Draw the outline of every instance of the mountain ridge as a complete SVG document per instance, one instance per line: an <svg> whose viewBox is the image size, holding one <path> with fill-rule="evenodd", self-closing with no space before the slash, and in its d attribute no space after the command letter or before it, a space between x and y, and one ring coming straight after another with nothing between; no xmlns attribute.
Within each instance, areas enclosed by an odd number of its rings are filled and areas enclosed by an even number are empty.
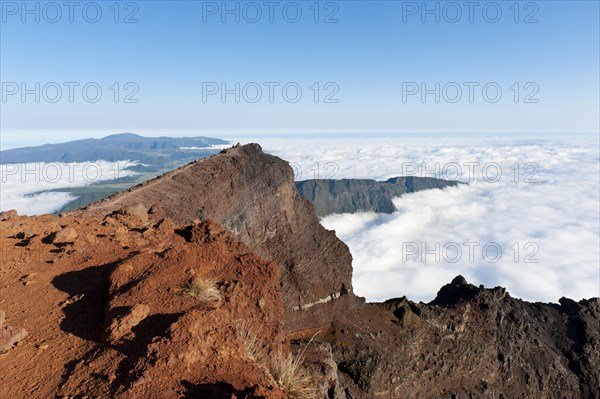
<svg viewBox="0 0 600 399"><path fill-rule="evenodd" d="M150 164L154 166L161 162L183 159L192 160L203 156L212 155L215 151L205 147L213 145L225 145L230 143L221 139L206 137L184 137L180 138L166 137L146 137L131 133L121 133L107 136L99 139L90 138L54 144L46 144L39 146L18 148L0 151L0 163L57 162L94 162L100 160L112 162L126 160ZM196 147L201 146L196 150L181 150L181 147Z"/></svg>

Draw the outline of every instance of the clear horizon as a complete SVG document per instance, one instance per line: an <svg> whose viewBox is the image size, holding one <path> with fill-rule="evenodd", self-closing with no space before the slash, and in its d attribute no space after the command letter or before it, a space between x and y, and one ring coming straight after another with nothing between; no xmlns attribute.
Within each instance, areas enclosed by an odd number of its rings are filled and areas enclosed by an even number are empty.
<svg viewBox="0 0 600 399"><path fill-rule="evenodd" d="M280 6L269 21L265 9L255 22L245 2L155 1L119 3L119 11L102 2L98 21L78 10L70 23L66 10L56 19L51 9L41 8L38 16L29 14L16 2L3 2L0 42L2 94L0 128L4 137L34 130L53 136L58 131L70 141L76 133L87 138L91 132L145 132L151 130L213 132L288 132L357 131L546 132L599 132L600 6L597 1L479 2L474 10L453 8L442 2L373 1L327 2L274 2ZM290 12L297 7L301 17L296 22Z"/></svg>
<svg viewBox="0 0 600 399"><path fill-rule="evenodd" d="M114 134L131 133L146 137L209 137L232 141L239 139L253 139L282 138L286 137L295 138L335 138L339 139L366 138L423 137L464 137L468 136L511 137L518 135L524 138L534 138L545 139L560 138L593 137L600 142L600 137L597 132L571 132L567 134L563 132L504 132L430 131L376 131L372 132L364 131L320 131L308 132L304 131L290 132L231 132L218 133L190 131L186 130L171 132L164 130L157 131L147 130L142 132L130 131L104 131L87 132L82 134L77 131L70 132L60 131L56 132L50 131L3 132L3 137L0 141L0 151L26 147L34 147L49 144L58 144L78 140L92 138L99 139Z"/></svg>

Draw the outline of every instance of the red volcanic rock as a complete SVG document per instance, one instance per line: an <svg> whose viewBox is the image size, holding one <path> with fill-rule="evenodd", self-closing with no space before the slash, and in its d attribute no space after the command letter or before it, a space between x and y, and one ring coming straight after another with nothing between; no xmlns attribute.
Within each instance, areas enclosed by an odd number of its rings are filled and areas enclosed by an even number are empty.
<svg viewBox="0 0 600 399"><path fill-rule="evenodd" d="M11 210L0 212L0 221L9 220L14 220L18 218L18 214L16 210L12 209L14 210Z"/></svg>
<svg viewBox="0 0 600 399"><path fill-rule="evenodd" d="M68 214L60 219L64 226L76 226L77 236L69 235L69 250L59 250L48 240L32 240L24 242L15 236L21 231L42 232L50 220L44 216L1 222L3 259L0 277L2 316L0 351L5 352L0 358L0 396L24 398L70 397L111 398L169 398L192 397L237 398L285 398L269 370L270 360L278 353L287 351L283 319L284 309L280 286L280 268L255 254L231 233L212 222L179 227L169 219L150 218L146 229L126 229L120 233L129 246L124 247L113 237L114 227L101 224L106 215L98 217L86 213L75 216ZM204 303L183 294L183 286L195 277L209 275L216 279L221 298L219 302ZM246 346L247 331L251 331L264 355L260 363L251 356ZM18 280L29 279L35 275L35 284L21 284ZM10 317L10 326L3 321L4 308Z"/></svg>
<svg viewBox="0 0 600 399"><path fill-rule="evenodd" d="M5 324L5 311L0 311L0 354L3 354L13 348L13 346L17 344L23 340L28 336L28 332L23 328L19 328L9 325Z"/></svg>
<svg viewBox="0 0 600 399"><path fill-rule="evenodd" d="M61 244L74 243L77 239L78 235L76 230L72 227L66 227L52 234L52 242L56 244Z"/></svg>

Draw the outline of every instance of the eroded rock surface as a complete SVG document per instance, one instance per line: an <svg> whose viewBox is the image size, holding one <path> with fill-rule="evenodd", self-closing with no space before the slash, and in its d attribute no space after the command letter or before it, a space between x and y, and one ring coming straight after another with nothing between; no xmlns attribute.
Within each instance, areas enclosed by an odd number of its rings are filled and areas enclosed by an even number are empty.
<svg viewBox="0 0 600 399"><path fill-rule="evenodd" d="M27 338L28 332L24 328L20 328L9 325L5 323L6 315L5 311L0 311L0 355L5 353L12 349L14 345L15 345Z"/></svg>
<svg viewBox="0 0 600 399"><path fill-rule="evenodd" d="M527 302L513 298L502 288L486 289L469 284L460 276L440 290L435 300L431 304L415 303L403 298L359 307L348 317L335 322L331 333L334 355L339 366L341 381L345 383L353 398L391 397L396 398L543 398L597 398L600 372L600 302L598 298L576 302L563 299L560 305Z"/></svg>

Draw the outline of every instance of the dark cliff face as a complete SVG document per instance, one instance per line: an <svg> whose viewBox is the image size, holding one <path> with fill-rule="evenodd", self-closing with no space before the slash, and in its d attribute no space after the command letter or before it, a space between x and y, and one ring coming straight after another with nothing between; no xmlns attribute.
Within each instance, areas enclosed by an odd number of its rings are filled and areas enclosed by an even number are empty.
<svg viewBox="0 0 600 399"><path fill-rule="evenodd" d="M385 213L393 213L395 209L392 199L408 193L429 189L457 186L459 182L426 177L407 176L391 178L386 181L378 181L367 179L315 180L298 181L296 185L301 196L309 200L313 205L318 216L323 217L331 214L350 213L361 211L371 211Z"/></svg>
<svg viewBox="0 0 600 399"><path fill-rule="evenodd" d="M259 145L251 144L226 150L212 157L195 162L123 193L117 194L105 201L92 205L89 209L100 208L116 209L126 204L141 203L150 208L155 205L155 210L182 224L211 219L233 232L256 253L280 266L282 277L282 285L287 314L287 329L293 331L313 327L329 322L332 312L338 312L339 302L352 301L352 260L348 247L336 237L334 232L324 229L320 224L311 204L300 196L294 185L293 171L289 164L279 158L263 153ZM317 303L328 303L327 306L312 306Z"/></svg>
<svg viewBox="0 0 600 399"><path fill-rule="evenodd" d="M600 394L600 302L598 298L576 302L562 298L559 305L527 302L513 298L502 288L486 289L469 284L459 276L440 290L435 300L429 304L411 302L405 298L388 300L384 303L364 305L347 317L334 322L332 348L340 371L339 378L355 398L389 397L396 398L598 398ZM358 334L353 334L352 326L362 326Z"/></svg>

